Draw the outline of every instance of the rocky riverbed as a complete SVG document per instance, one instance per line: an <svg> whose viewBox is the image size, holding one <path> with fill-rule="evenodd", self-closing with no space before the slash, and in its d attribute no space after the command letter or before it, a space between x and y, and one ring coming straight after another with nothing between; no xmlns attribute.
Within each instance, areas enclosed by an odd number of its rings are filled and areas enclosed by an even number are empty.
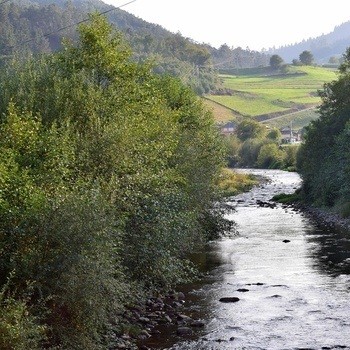
<svg viewBox="0 0 350 350"><path fill-rule="evenodd" d="M155 296L150 297L144 302L128 307L121 317L121 323L124 324L124 330L116 336L116 342L110 349L137 349L144 350L151 349L149 343L151 343L150 339L159 337L162 331L168 333L173 332L178 337L191 337L195 332L204 327L205 323L200 319L193 318L186 306L185 294L182 292L177 292L173 290L168 292L159 293Z"/></svg>

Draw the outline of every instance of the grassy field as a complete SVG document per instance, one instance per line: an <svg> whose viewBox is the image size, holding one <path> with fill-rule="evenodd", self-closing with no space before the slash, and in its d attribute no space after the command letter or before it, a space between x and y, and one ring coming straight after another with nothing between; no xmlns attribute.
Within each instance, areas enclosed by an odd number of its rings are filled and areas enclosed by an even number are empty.
<svg viewBox="0 0 350 350"><path fill-rule="evenodd" d="M321 101L317 94L317 90L322 89L324 83L336 79L336 74L334 69L308 66L290 66L288 74L270 75L260 75L253 71L254 74L250 74L246 71L240 75L221 75L224 87L232 90L232 96L222 96L212 95L206 96L207 98L237 111L241 114L245 116L257 117L265 114L276 113L293 113L297 110L305 109L319 105Z"/></svg>
<svg viewBox="0 0 350 350"><path fill-rule="evenodd" d="M317 108L311 108L313 109L308 109L293 113L288 114L280 117L270 119L263 122L261 122L273 128L277 128L279 129L288 126L292 123L294 129L299 130L306 126L313 120L318 118Z"/></svg>
<svg viewBox="0 0 350 350"><path fill-rule="evenodd" d="M229 108L219 104L219 103L203 98L203 101L206 106L212 111L215 117L215 120L220 123L230 121L235 121L242 118L242 116L238 115L233 111Z"/></svg>

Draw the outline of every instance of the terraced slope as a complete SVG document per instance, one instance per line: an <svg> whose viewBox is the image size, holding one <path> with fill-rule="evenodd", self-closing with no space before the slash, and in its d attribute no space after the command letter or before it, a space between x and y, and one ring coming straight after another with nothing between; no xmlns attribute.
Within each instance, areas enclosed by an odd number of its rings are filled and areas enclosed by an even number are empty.
<svg viewBox="0 0 350 350"><path fill-rule="evenodd" d="M253 117L258 120L268 123L270 119L287 115L301 111L307 110L320 104L320 99L318 96L317 91L322 88L324 83L335 79L336 75L335 70L320 67L302 66L301 67L289 66L287 74L268 75L250 74L245 70L245 75L221 75L224 87L230 90L230 94L222 96L216 95L208 95L207 98L213 101L236 111L242 115ZM306 117L310 119L310 113L305 113Z"/></svg>

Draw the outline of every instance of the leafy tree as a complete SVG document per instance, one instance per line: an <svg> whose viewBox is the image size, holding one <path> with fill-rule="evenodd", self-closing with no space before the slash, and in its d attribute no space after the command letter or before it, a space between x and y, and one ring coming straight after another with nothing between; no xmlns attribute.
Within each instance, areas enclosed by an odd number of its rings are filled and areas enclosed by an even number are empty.
<svg viewBox="0 0 350 350"><path fill-rule="evenodd" d="M312 65L312 64L314 60L313 54L309 51L308 50L305 50L299 55L299 59L302 64L307 65Z"/></svg>
<svg viewBox="0 0 350 350"><path fill-rule="evenodd" d="M280 69L284 62L282 58L279 55L275 54L276 55L272 55L270 59L270 67L275 70L276 70Z"/></svg>
<svg viewBox="0 0 350 350"><path fill-rule="evenodd" d="M247 118L237 125L236 131L238 138L242 141L253 138L259 138L265 136L266 133L266 129L263 125L256 121L252 119Z"/></svg>
<svg viewBox="0 0 350 350"><path fill-rule="evenodd" d="M177 79L153 75L150 64L139 64L132 60L131 52L119 33L114 31L104 18L94 15L89 22L79 26L80 39L76 45L66 42L63 50L57 53L27 60L13 60L1 71L0 92L0 286L4 287L11 276L7 295L14 295L15 305L20 307L29 290L33 291L24 312L30 313L24 323L39 340L47 336L49 346L68 349L87 349L106 348L106 331L125 301L131 299L145 288L164 287L184 281L194 274L188 255L219 230L220 214L216 204L220 199L217 192L216 181L223 165L223 147L211 115L194 93ZM37 328L35 314L40 314L44 328ZM9 298L0 307L0 311L11 302Z"/></svg>
<svg viewBox="0 0 350 350"><path fill-rule="evenodd" d="M224 139L226 148L227 156L227 161L229 166L232 167L236 166L240 161L239 151L241 146L241 142L236 135L230 135Z"/></svg>
<svg viewBox="0 0 350 350"><path fill-rule="evenodd" d="M269 139L277 143L279 143L281 141L282 135L279 129L275 128L274 128L269 131L268 132L266 136Z"/></svg>
<svg viewBox="0 0 350 350"><path fill-rule="evenodd" d="M256 163L258 167L263 168L281 168L283 165L283 161L284 155L283 153L275 143L267 143L260 148L259 153L257 157Z"/></svg>
<svg viewBox="0 0 350 350"><path fill-rule="evenodd" d="M328 61L329 64L331 64L335 65L340 63L340 62L339 58L335 56L331 56Z"/></svg>
<svg viewBox="0 0 350 350"><path fill-rule="evenodd" d="M322 100L322 104L319 109L320 113L320 118L314 121L308 126L305 137L305 141L300 150L298 157L298 166L304 181L303 183L304 195L306 199L319 205L333 207L346 202L348 197L343 196L349 189L347 175L347 158L348 126L350 115L349 85L350 79L349 69L350 63L350 53L349 48L344 55L344 63L340 66L338 79L330 83L325 84L323 91L320 93Z"/></svg>
<svg viewBox="0 0 350 350"><path fill-rule="evenodd" d="M265 143L266 142L262 139L252 138L248 138L243 142L239 152L240 157L240 161L243 166L256 166L259 153L261 148Z"/></svg>

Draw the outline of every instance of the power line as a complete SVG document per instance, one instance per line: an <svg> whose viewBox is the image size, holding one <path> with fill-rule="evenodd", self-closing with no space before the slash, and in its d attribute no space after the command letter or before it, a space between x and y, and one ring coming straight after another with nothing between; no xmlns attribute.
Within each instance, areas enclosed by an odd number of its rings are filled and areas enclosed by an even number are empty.
<svg viewBox="0 0 350 350"><path fill-rule="evenodd" d="M41 38L49 37L49 36L53 35L62 31L86 22L90 20L90 18L86 18L78 22L60 28L52 32L41 35ZM114 7L108 10L98 13L98 16L101 16L126 6L137 1L138 0L132 0L128 2L121 5L117 7ZM13 48L20 45L26 44L32 42L38 38L33 38L25 41L23 41L18 44L14 46L10 47ZM5 0L5 2L9 1L11 0ZM2 4L1 2L0 5Z"/></svg>

